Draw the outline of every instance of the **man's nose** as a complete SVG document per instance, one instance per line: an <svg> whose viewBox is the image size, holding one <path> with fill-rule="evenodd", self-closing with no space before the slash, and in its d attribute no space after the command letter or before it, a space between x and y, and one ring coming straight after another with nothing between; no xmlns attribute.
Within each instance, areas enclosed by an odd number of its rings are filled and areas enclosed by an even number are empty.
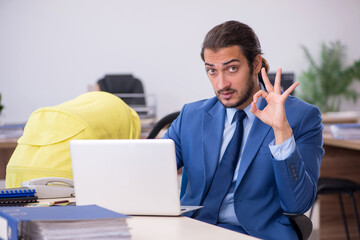
<svg viewBox="0 0 360 240"><path fill-rule="evenodd" d="M230 87L231 84L230 81L228 81L225 75L225 74L220 72L220 74L218 74L217 85L219 86L216 86L220 89L225 89L229 87Z"/></svg>

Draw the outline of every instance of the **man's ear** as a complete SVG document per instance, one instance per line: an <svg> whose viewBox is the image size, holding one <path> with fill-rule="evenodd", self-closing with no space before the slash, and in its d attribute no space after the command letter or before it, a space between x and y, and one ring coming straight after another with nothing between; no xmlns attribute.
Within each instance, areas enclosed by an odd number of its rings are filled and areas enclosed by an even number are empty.
<svg viewBox="0 0 360 240"><path fill-rule="evenodd" d="M254 58L253 65L253 73L257 75L261 70L262 64L262 58L260 54L259 54Z"/></svg>

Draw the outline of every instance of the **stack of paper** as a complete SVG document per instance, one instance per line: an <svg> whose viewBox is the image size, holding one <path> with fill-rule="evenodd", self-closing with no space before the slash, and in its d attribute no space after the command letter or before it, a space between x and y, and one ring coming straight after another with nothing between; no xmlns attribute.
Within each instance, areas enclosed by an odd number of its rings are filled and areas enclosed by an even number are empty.
<svg viewBox="0 0 360 240"><path fill-rule="evenodd" d="M46 221L24 222L21 229L26 229L22 235L25 239L70 239L130 239L128 228L124 219L111 219L91 220L69 221Z"/></svg>
<svg viewBox="0 0 360 240"><path fill-rule="evenodd" d="M85 206L70 206L48 207L6 207L0 208L0 239L9 239L13 240L24 239L32 239L41 240L50 239L59 240L82 239L130 239L129 229L127 225L126 216L95 205L87 205Z"/></svg>
<svg viewBox="0 0 360 240"><path fill-rule="evenodd" d="M334 138L345 140L358 139L360 139L360 123L351 123L347 124L343 123L345 124L335 124L331 125L331 133L333 134Z"/></svg>
<svg viewBox="0 0 360 240"><path fill-rule="evenodd" d="M26 124L9 124L5 125L0 125L0 139L3 138L18 138L22 136L25 125Z"/></svg>

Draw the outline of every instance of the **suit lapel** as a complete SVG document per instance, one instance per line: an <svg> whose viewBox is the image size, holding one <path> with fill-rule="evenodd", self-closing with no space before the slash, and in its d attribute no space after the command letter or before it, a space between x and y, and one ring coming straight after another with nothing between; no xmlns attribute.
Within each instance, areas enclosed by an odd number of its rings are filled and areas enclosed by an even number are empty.
<svg viewBox="0 0 360 240"><path fill-rule="evenodd" d="M224 126L225 112L225 108L218 102L209 110L204 112L203 127L203 153L205 184L205 191L209 187L212 177L216 170L218 162L220 151L223 134Z"/></svg>
<svg viewBox="0 0 360 240"><path fill-rule="evenodd" d="M259 149L263 143L265 137L271 129L272 128L268 125L264 123L259 119L256 117L252 126L246 142L242 153L240 166L236 183L236 185L235 189L238 187L251 163L253 160ZM267 105L266 100L263 99L261 103L260 110L265 109L263 108Z"/></svg>

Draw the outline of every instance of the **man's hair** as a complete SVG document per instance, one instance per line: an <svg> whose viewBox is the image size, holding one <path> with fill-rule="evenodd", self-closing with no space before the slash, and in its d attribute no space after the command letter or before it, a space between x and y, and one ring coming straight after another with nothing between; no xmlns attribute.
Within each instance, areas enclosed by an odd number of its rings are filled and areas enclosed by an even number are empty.
<svg viewBox="0 0 360 240"><path fill-rule="evenodd" d="M247 25L243 23L235 21L228 21L216 26L208 32L203 42L201 53L201 57L204 62L204 49L210 49L216 51L222 48L230 47L235 46L239 46L247 60L250 69L250 73L253 74L253 62L255 58L258 54L262 55L261 46L259 41L254 31ZM262 67L265 67L267 73L269 69L269 66L266 60L262 57ZM264 84L261 76L261 72L259 72L259 81Z"/></svg>

